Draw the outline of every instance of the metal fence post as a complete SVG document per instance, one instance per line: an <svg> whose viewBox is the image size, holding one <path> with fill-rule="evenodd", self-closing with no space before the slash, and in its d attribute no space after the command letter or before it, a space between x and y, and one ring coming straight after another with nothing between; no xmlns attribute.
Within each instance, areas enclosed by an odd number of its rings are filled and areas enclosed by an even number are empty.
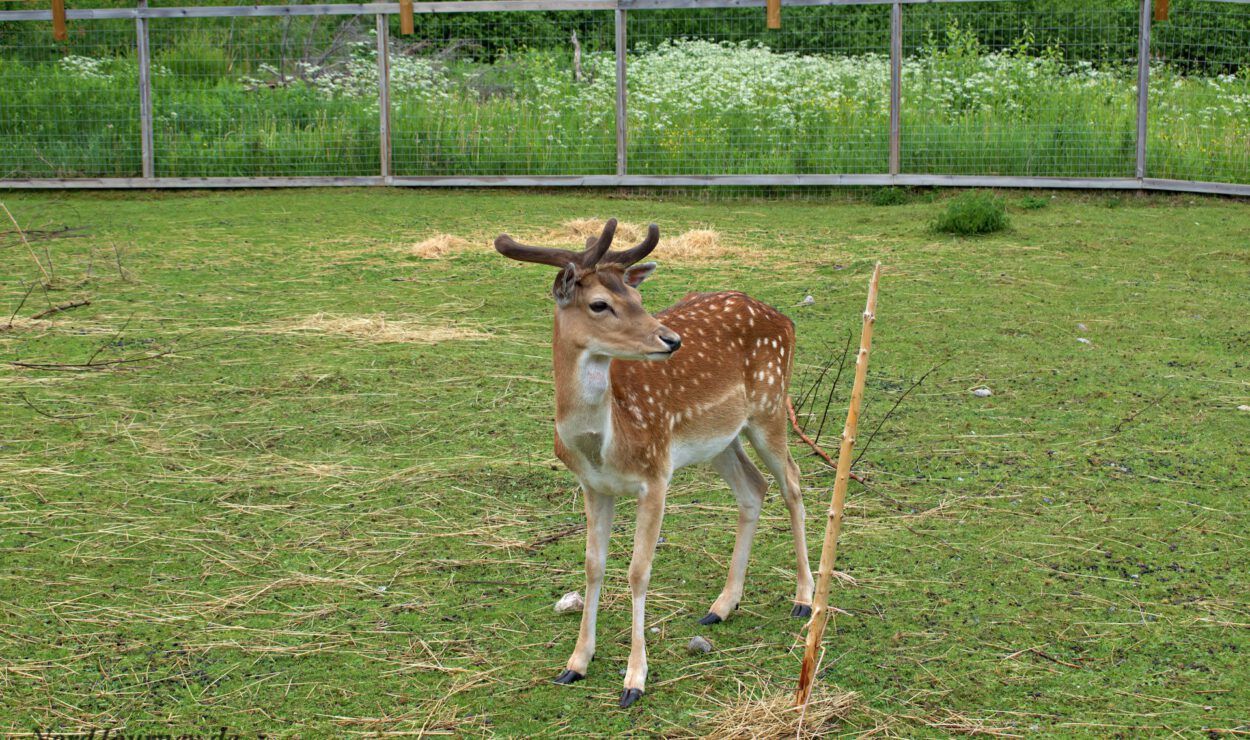
<svg viewBox="0 0 1250 740"><path fill-rule="evenodd" d="M626 71L626 11L618 6L615 10L615 49L616 71L616 174L621 177L627 174L627 116Z"/></svg>
<svg viewBox="0 0 1250 740"><path fill-rule="evenodd" d="M1139 55L1137 88L1138 96L1137 116L1136 177L1140 180L1145 179L1147 167L1147 140L1149 67L1150 59L1152 10L1152 0L1141 0L1140 12Z"/></svg>
<svg viewBox="0 0 1250 740"><path fill-rule="evenodd" d="M895 0L891 9L890 71L889 154L889 175L894 176L899 175L901 168L901 138L900 134L902 54L902 3Z"/></svg>
<svg viewBox="0 0 1250 740"><path fill-rule="evenodd" d="M142 178L154 178L154 146L151 89L151 70L148 25L148 19L140 15L136 15L136 41L137 47L140 114L140 130L142 169ZM147 7L147 0L139 0L137 7L141 10Z"/></svg>
<svg viewBox="0 0 1250 740"><path fill-rule="evenodd" d="M391 114L389 74L389 24L387 15L379 12L376 16L377 55L379 95L379 136L380 174L384 177L391 177Z"/></svg>

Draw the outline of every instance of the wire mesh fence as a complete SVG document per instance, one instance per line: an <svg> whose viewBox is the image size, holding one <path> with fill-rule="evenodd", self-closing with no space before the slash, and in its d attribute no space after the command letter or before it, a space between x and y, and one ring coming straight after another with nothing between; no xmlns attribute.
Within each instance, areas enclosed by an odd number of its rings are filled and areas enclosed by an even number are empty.
<svg viewBox="0 0 1250 740"><path fill-rule="evenodd" d="M903 50L902 168L906 171L967 175L1133 177L1137 131L1135 54L1138 14L1132 5L1081 13L1070 7L1039 14L1034 3L996 3L992 7L947 3L904 25Z"/></svg>
<svg viewBox="0 0 1250 740"><path fill-rule="evenodd" d="M796 174L885 172L888 166L890 69L888 33L872 36L853 33L862 25L888 29L890 7L882 5L865 7L837 6L793 8L781 29L760 40L760 14L720 9L672 10L630 14L628 32L630 48L627 60L629 170L639 174ZM822 28L821 33L811 33L813 24Z"/></svg>
<svg viewBox="0 0 1250 740"><path fill-rule="evenodd" d="M399 4L71 9L69 40L53 42L46 11L0 11L0 187L329 184L815 185L964 184L1194 189L1250 194L1250 0L1174 0L1168 20L1148 22L1153 0L1056 4L1039 0L787 0L781 30L765 29L761 0L487 0L483 2L417 3L413 35L401 34Z"/></svg>
<svg viewBox="0 0 1250 740"><path fill-rule="evenodd" d="M378 174L380 168L378 82L373 15L232 18L233 23L197 28L208 22L160 18L150 20L151 73L155 172L164 177L362 176Z"/></svg>
<svg viewBox="0 0 1250 740"><path fill-rule="evenodd" d="M1250 4L1194 4L1154 27L1151 63L1150 110L1152 118L1147 146L1147 170L1152 176L1181 180L1247 183L1250 177Z"/></svg>
<svg viewBox="0 0 1250 740"><path fill-rule="evenodd" d="M410 40L399 34L396 20L390 30L393 172L400 176L481 175L584 175L616 172L614 19L612 10L559 14L519 35L514 14L484 14L480 17L450 19L428 34Z"/></svg>
<svg viewBox="0 0 1250 740"><path fill-rule="evenodd" d="M10 46L5 33L0 54L0 180L18 178L138 177L141 173L138 69L135 21L107 20L74 25L68 44L54 43L50 31L23 39L20 47Z"/></svg>

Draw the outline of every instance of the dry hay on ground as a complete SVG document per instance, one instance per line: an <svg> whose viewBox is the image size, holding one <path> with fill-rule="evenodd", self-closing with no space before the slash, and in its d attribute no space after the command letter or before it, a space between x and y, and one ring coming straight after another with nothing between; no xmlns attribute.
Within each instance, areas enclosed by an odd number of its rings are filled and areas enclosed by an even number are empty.
<svg viewBox="0 0 1250 740"><path fill-rule="evenodd" d="M606 223L604 219L592 218L578 218L563 223L560 227L549 232L545 237L550 240L561 242L575 242L583 245L587 237L597 237L602 231ZM614 240L628 241L634 243L642 240L646 232L646 225L642 225L619 221L615 233Z"/></svg>
<svg viewBox="0 0 1250 740"><path fill-rule="evenodd" d="M696 261L730 256L730 251L723 245L721 234L713 229L695 229L673 236L666 236L661 231L661 239L654 255L657 259L667 259L679 261ZM561 227L551 231L544 237L548 240L559 243L570 243L583 246L586 238L600 234L605 223L604 219L580 218L562 223ZM620 249L641 241L645 237L646 225L623 222L618 224L614 240L614 247Z"/></svg>
<svg viewBox="0 0 1250 740"><path fill-rule="evenodd" d="M412 246L409 251L414 255L426 259L440 259L474 249L474 244L467 240L450 234L438 233Z"/></svg>
<svg viewBox="0 0 1250 740"><path fill-rule="evenodd" d="M768 738L810 738L827 736L845 718L856 704L857 696L854 692L842 692L817 686L813 692L805 709L794 706L794 694L790 692L769 696L744 696L735 702L726 704L703 725L704 737L725 740Z"/></svg>
<svg viewBox="0 0 1250 740"><path fill-rule="evenodd" d="M721 233L712 229L694 229L672 236L662 236L654 257L661 260L694 262L730 258L749 261L758 254L758 250L729 249L724 243ZM533 239L520 238L522 242L544 245L549 244L584 248L587 237L599 236L606 221L595 218L580 218L564 222L561 226ZM408 248L408 252L424 259L443 259L479 249L488 250L476 241L445 233L438 233ZM627 223L618 224L614 241L614 248L623 249L639 242L645 237L646 225Z"/></svg>
<svg viewBox="0 0 1250 740"><path fill-rule="evenodd" d="M663 249L663 257L678 260L700 260L713 259L728 256L727 251L722 244L720 233L714 230L706 229L697 229L685 232L671 239L662 239L659 248Z"/></svg>
<svg viewBox="0 0 1250 740"><path fill-rule="evenodd" d="M429 344L456 340L481 341L494 338L492 335L471 327L446 324L434 325L417 320L400 318L392 319L382 314L371 316L341 316L319 313L301 319L293 320L262 330L269 333L303 333L339 335L376 343L391 343L400 342Z"/></svg>

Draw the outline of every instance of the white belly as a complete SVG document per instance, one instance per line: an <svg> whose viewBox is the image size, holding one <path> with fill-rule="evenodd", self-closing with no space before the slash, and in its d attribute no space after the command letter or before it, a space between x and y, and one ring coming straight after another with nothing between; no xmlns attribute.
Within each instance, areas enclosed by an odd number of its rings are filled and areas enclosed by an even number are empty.
<svg viewBox="0 0 1250 740"><path fill-rule="evenodd" d="M728 435L701 439L674 439L672 448L671 460L673 471L689 465L706 462L722 452L738 437L739 429Z"/></svg>

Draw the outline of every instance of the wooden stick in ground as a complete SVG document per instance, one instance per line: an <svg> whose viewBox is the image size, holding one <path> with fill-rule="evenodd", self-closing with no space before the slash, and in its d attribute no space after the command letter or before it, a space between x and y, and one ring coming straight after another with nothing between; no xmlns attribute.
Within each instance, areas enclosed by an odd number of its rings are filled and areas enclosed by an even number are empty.
<svg viewBox="0 0 1250 740"><path fill-rule="evenodd" d="M873 270L863 321L860 346L856 361L854 383L841 442L834 486L822 549L811 619L809 623L795 706L802 706L806 704L813 688L823 634L828 618L828 606L831 578L836 557L836 547L840 531L858 420L866 378L875 314L879 279L881 267L879 262Z"/></svg>

